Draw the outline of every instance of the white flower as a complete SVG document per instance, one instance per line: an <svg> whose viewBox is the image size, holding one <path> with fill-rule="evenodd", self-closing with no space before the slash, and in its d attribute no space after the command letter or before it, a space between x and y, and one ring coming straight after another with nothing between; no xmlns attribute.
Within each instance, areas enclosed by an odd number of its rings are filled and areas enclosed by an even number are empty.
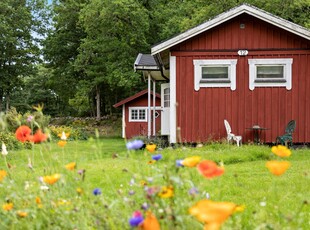
<svg viewBox="0 0 310 230"><path fill-rule="evenodd" d="M63 131L60 139L63 140L67 140L67 137L64 131Z"/></svg>
<svg viewBox="0 0 310 230"><path fill-rule="evenodd" d="M5 156L9 153L8 152L5 144L2 142L2 155Z"/></svg>
<svg viewBox="0 0 310 230"><path fill-rule="evenodd" d="M49 187L45 185L41 185L43 186L40 186L40 189L44 191L50 190L49 189Z"/></svg>

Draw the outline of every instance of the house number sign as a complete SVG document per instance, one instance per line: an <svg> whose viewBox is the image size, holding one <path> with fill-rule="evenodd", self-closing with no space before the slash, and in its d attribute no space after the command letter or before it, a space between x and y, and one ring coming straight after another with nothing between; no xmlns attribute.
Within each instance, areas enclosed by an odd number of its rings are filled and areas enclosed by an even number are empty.
<svg viewBox="0 0 310 230"><path fill-rule="evenodd" d="M248 50L239 50L238 53L239 56L246 56L248 54Z"/></svg>

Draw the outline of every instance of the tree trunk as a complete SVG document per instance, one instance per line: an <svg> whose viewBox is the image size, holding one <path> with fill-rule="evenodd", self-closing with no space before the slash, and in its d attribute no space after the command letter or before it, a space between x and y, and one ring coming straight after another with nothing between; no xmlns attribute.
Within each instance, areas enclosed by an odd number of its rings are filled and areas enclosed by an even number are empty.
<svg viewBox="0 0 310 230"><path fill-rule="evenodd" d="M101 105L100 100L100 89L97 85L96 87L96 106L97 114L96 119L99 120L100 120L101 116L100 105Z"/></svg>
<svg viewBox="0 0 310 230"><path fill-rule="evenodd" d="M6 111L10 110L9 109L10 103L10 96L8 93L6 96Z"/></svg>

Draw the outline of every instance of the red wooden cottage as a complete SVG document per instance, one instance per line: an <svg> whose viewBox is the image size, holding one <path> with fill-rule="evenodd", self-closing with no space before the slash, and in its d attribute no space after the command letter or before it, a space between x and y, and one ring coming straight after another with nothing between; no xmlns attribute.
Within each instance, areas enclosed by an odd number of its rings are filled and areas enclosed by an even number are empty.
<svg viewBox="0 0 310 230"><path fill-rule="evenodd" d="M146 89L113 105L116 108L122 106L122 137L125 138L130 139L137 136L155 136L159 131L161 126L160 123L160 95L152 92L148 96L148 89ZM149 98L152 101L148 103ZM152 99L148 97L152 95ZM152 106L148 107L149 103ZM150 128L148 131L148 126Z"/></svg>
<svg viewBox="0 0 310 230"><path fill-rule="evenodd" d="M224 119L228 120L234 133L243 136L243 143L253 139L252 132L249 128L255 125L266 128L262 133L264 141L270 143L275 142L277 136L282 135L287 124L291 120L295 120L297 125L293 137L294 143L310 143L310 30L300 26L252 6L244 4L219 15L213 19L208 21L152 47L151 53L159 69L143 71L150 81L165 81L163 89L170 94L170 102L162 112L162 117L167 117L160 130L167 130L169 137L170 143L183 142L204 142L211 139L216 140L225 138L227 134L223 123Z"/></svg>

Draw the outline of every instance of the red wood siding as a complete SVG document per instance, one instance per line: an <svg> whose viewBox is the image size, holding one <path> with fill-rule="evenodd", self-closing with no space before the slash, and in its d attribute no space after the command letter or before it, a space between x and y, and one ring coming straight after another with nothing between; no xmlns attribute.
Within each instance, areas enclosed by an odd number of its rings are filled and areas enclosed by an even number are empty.
<svg viewBox="0 0 310 230"><path fill-rule="evenodd" d="M125 133L127 139L130 139L134 137L141 136L147 136L148 127L147 126L148 122L129 122L129 107L147 107L148 105L148 96L146 93L145 95L125 104L125 120L126 124ZM156 119L156 130L157 134L160 130L161 126L161 121L160 116ZM156 106L160 107L160 99L156 97ZM152 104L153 102L153 97L152 95L151 102ZM153 117L153 113L152 111L152 115ZM159 113L160 114L160 111L158 111Z"/></svg>
<svg viewBox="0 0 310 230"><path fill-rule="evenodd" d="M309 41L248 15L242 15L230 21L224 23L219 26L197 36L172 48L172 55L177 57L176 62L176 97L178 105L177 110L177 126L181 128L181 137L183 142L194 142L225 138L226 132L223 121L227 118L232 128L232 132L243 136L243 142L253 141L252 132L246 128L256 124L269 129L262 132L265 142L274 142L277 136L283 134L287 123L292 119L296 120L297 124L293 140L300 143L310 142L310 45ZM256 87L252 92L249 88L249 69L248 60L254 58L293 58L292 73L292 89L287 91L285 87ZM194 59L237 59L237 75L236 90L232 91L228 88L202 88L198 91L194 91ZM240 57L236 52L240 49L245 49L249 51L249 55ZM240 23L245 23L245 28L240 30Z"/></svg>

